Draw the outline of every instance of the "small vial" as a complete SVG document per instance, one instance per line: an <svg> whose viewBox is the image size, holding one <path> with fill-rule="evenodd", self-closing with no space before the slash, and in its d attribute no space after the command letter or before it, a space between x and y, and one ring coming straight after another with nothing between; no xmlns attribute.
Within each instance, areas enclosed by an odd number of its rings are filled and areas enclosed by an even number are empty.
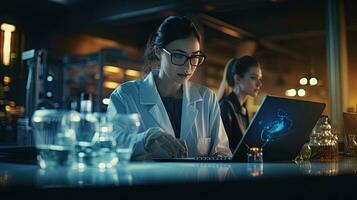
<svg viewBox="0 0 357 200"><path fill-rule="evenodd" d="M83 113L91 113L92 111L92 107L93 109L92 104L93 104L92 99L92 95L88 93L81 93L80 108L80 112Z"/></svg>
<svg viewBox="0 0 357 200"><path fill-rule="evenodd" d="M262 148L255 147L251 147L248 149L247 158L247 162L250 163L263 163L263 152Z"/></svg>

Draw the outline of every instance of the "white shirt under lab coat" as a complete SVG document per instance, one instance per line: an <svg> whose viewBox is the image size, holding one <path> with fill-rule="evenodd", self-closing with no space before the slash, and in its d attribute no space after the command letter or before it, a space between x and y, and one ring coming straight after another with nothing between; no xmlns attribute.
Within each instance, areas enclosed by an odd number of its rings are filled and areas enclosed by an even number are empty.
<svg viewBox="0 0 357 200"><path fill-rule="evenodd" d="M219 105L213 91L203 86L188 81L183 84L181 127L180 138L186 141L189 153L189 157L200 156L213 156L217 155L224 156L233 156L229 148L228 140L221 118ZM117 88L110 96L110 102L108 106L108 114L113 115L117 113L123 114L136 113L140 113L140 130L137 135L134 147L133 158L140 159L165 158L170 156L161 149L151 153L146 152L144 148L144 140L149 129L156 128L160 128L165 132L175 137L169 118L159 94L155 83L154 76L159 71L152 71L145 79L126 82Z"/></svg>

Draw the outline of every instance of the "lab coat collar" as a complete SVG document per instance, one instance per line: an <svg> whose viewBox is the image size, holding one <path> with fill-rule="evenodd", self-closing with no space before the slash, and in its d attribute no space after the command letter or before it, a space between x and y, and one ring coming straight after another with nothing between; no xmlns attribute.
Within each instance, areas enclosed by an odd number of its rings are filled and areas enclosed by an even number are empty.
<svg viewBox="0 0 357 200"><path fill-rule="evenodd" d="M158 97L160 97L160 96L157 89L154 77L154 75L158 74L158 70L153 70L153 71L149 73L145 79L144 78L143 83L140 88L140 103L143 104L156 104L157 102ZM199 101L202 101L203 99L202 95L199 92L197 88L192 87L192 83L191 83L187 81L183 85L183 99L186 99L187 105L187 106Z"/></svg>
<svg viewBox="0 0 357 200"><path fill-rule="evenodd" d="M152 106L149 110L150 113L156 121L165 131L175 137L175 135L170 121L158 92L154 78L154 74L158 74L158 70L154 70L147 75L140 87L140 103L146 105L150 105ZM185 82L183 85L183 103L181 121L181 129L180 138L187 139L191 133L191 129L194 123L198 113L195 103L203 100L203 98L199 91L198 87L193 87L193 84L189 82Z"/></svg>
<svg viewBox="0 0 357 200"><path fill-rule="evenodd" d="M188 82L188 81L183 84L183 99L182 116L181 131L180 135L181 139L183 139L188 142L189 141L193 142L192 140L197 140L197 137L193 135L192 131L192 127L196 121L197 116L199 112L199 110L196 104L198 102L203 101L203 98L199 90L199 87L194 87L194 83ZM195 141L196 144L198 142L196 141Z"/></svg>
<svg viewBox="0 0 357 200"><path fill-rule="evenodd" d="M169 118L165 108L163 104L155 83L154 74L158 73L157 69L154 71L150 72L140 85L140 90L139 88L140 94L140 104L148 106L148 110L151 115L162 129L167 133L175 137L175 133L174 132Z"/></svg>
<svg viewBox="0 0 357 200"><path fill-rule="evenodd" d="M156 87L156 83L155 83L153 71L152 73L151 71L143 81L143 84L141 84L140 89L140 103L143 104L149 105L152 104L156 104L158 101L158 99L160 96Z"/></svg>
<svg viewBox="0 0 357 200"><path fill-rule="evenodd" d="M202 101L203 99L202 95L199 92L198 88L192 87L192 83L187 81L183 85L183 96L184 100L186 98L188 104L186 105L188 106L195 103L195 102Z"/></svg>

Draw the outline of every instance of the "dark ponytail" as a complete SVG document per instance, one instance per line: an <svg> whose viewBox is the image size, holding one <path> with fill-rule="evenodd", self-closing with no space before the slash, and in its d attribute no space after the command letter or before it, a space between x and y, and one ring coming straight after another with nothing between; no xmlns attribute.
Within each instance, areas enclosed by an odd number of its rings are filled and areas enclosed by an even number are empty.
<svg viewBox="0 0 357 200"><path fill-rule="evenodd" d="M155 49L154 48L155 46L154 41L156 37L156 33L151 35L150 36L147 42L146 47L144 54L144 66L142 71L143 71L145 77L152 69L153 69L158 67L159 63L159 59L155 53Z"/></svg>

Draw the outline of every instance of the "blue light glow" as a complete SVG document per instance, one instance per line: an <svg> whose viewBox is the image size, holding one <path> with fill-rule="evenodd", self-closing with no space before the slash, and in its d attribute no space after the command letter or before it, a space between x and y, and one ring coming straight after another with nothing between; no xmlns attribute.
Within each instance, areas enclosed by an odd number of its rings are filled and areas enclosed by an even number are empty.
<svg viewBox="0 0 357 200"><path fill-rule="evenodd" d="M261 140L265 142L272 141L273 141L286 135L290 132L288 132L293 125L293 121L291 120L286 112L278 108L277 115L272 117L273 121L266 122L260 121L259 124L264 127L261 132Z"/></svg>

